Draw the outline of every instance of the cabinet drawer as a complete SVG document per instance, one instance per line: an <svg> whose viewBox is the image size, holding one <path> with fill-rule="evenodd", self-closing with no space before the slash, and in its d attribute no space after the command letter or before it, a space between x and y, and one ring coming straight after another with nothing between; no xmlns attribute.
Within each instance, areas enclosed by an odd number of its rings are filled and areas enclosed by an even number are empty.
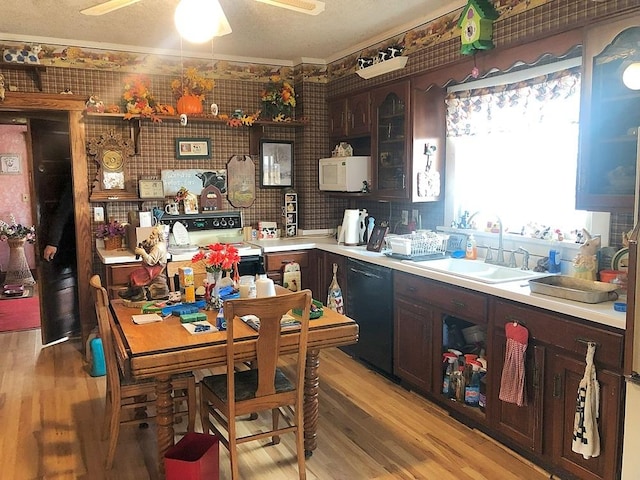
<svg viewBox="0 0 640 480"><path fill-rule="evenodd" d="M280 271L284 265L290 262L295 262L299 264L301 269L308 267L308 251L300 251L297 252L269 253L265 255L265 266L267 271Z"/></svg>
<svg viewBox="0 0 640 480"><path fill-rule="evenodd" d="M107 266L108 277L107 281L108 285L124 285L128 284L129 280L129 276L131 272L138 268L140 268L141 264L138 263L134 264L128 264Z"/></svg>
<svg viewBox="0 0 640 480"><path fill-rule="evenodd" d="M487 323L487 297L481 293L477 293L458 287L435 281L422 278L418 276L396 272L394 276L394 287L396 295L402 295L410 298L417 302L423 301L439 307L456 316L481 323Z"/></svg>
<svg viewBox="0 0 640 480"><path fill-rule="evenodd" d="M530 340L541 342L572 352L583 358L586 354L587 345L584 341L591 341L596 342L595 362L600 366L605 365L615 368L621 368L623 359L624 334L622 334L582 323L569 317L562 316L531 307L519 305L495 299L494 319L496 328L502 328L505 323L511 321L518 321L525 325L529 331Z"/></svg>

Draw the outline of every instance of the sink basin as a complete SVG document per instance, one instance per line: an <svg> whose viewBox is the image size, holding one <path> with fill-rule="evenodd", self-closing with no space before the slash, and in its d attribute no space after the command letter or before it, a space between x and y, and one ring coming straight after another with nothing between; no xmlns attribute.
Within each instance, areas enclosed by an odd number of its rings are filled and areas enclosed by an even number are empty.
<svg viewBox="0 0 640 480"><path fill-rule="evenodd" d="M415 261L405 260L405 262L428 270L439 271L445 273L462 277L486 283L500 283L523 280L527 280L547 275L546 274L527 270L527 271L518 269L489 264L482 261L478 261L462 259L446 258L442 259L421 261Z"/></svg>

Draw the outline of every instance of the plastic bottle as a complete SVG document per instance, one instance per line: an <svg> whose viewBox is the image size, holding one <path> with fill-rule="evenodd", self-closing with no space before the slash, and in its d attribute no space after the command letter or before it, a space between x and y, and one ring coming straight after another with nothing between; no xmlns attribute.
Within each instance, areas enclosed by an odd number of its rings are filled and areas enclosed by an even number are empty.
<svg viewBox="0 0 640 480"><path fill-rule="evenodd" d="M226 330L226 320L224 316L223 307L220 307L216 316L216 327L221 331Z"/></svg>
<svg viewBox="0 0 640 480"><path fill-rule="evenodd" d="M480 387L480 381L482 376L480 372L481 367L481 363L476 361L477 360L473 360L469 362L470 366L471 364L472 372L470 380L465 389L465 403L471 406L475 407L479 407Z"/></svg>
<svg viewBox="0 0 640 480"><path fill-rule="evenodd" d="M95 377L98 376L104 376L106 373L106 367L105 362L104 351L102 342L101 338L93 338L90 342L91 355L92 361L92 365L90 375Z"/></svg>
<svg viewBox="0 0 640 480"><path fill-rule="evenodd" d="M486 371L482 367L479 371L480 375L479 386L479 392L478 405L483 412L486 407Z"/></svg>
<svg viewBox="0 0 640 480"><path fill-rule="evenodd" d="M448 352L443 354L443 361L446 365L444 370L443 383L442 393L450 397L452 393L451 386L451 379L453 374L456 369L455 364L457 360L457 357L454 353Z"/></svg>
<svg viewBox="0 0 640 480"><path fill-rule="evenodd" d="M468 238L467 240L465 257L468 259L475 260L477 257L477 243L472 233Z"/></svg>

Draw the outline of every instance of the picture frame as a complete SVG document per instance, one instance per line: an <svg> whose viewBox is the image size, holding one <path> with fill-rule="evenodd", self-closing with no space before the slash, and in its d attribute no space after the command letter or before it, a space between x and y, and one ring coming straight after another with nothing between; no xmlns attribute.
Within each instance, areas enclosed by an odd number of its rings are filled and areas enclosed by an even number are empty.
<svg viewBox="0 0 640 480"><path fill-rule="evenodd" d="M0 154L0 173L5 174L21 174L21 154L10 154Z"/></svg>
<svg viewBox="0 0 640 480"><path fill-rule="evenodd" d="M260 145L260 184L261 188L280 188L293 186L293 141L269 140L261 140Z"/></svg>
<svg viewBox="0 0 640 480"><path fill-rule="evenodd" d="M384 244L384 238L388 231L388 227L374 226L371 236L368 240L366 250L376 252L380 252Z"/></svg>
<svg viewBox="0 0 640 480"><path fill-rule="evenodd" d="M211 138L175 138L175 150L177 159L211 159Z"/></svg>

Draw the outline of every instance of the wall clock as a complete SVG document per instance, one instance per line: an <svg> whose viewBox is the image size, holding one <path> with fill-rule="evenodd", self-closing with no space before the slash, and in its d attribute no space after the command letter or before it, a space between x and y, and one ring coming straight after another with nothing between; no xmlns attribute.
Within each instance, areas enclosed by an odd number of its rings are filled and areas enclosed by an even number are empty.
<svg viewBox="0 0 640 480"><path fill-rule="evenodd" d="M129 173L129 160L134 154L134 148L129 139L125 139L111 130L98 137L90 140L88 144L88 154L93 157L98 166L95 180L92 187L91 200L126 200L138 198Z"/></svg>
<svg viewBox="0 0 640 480"><path fill-rule="evenodd" d="M467 55L475 53L478 50L486 50L494 48L492 40L492 35L493 21L498 18L499 14L488 0L469 0L467 4L464 8L457 24L461 31L461 53Z"/></svg>

